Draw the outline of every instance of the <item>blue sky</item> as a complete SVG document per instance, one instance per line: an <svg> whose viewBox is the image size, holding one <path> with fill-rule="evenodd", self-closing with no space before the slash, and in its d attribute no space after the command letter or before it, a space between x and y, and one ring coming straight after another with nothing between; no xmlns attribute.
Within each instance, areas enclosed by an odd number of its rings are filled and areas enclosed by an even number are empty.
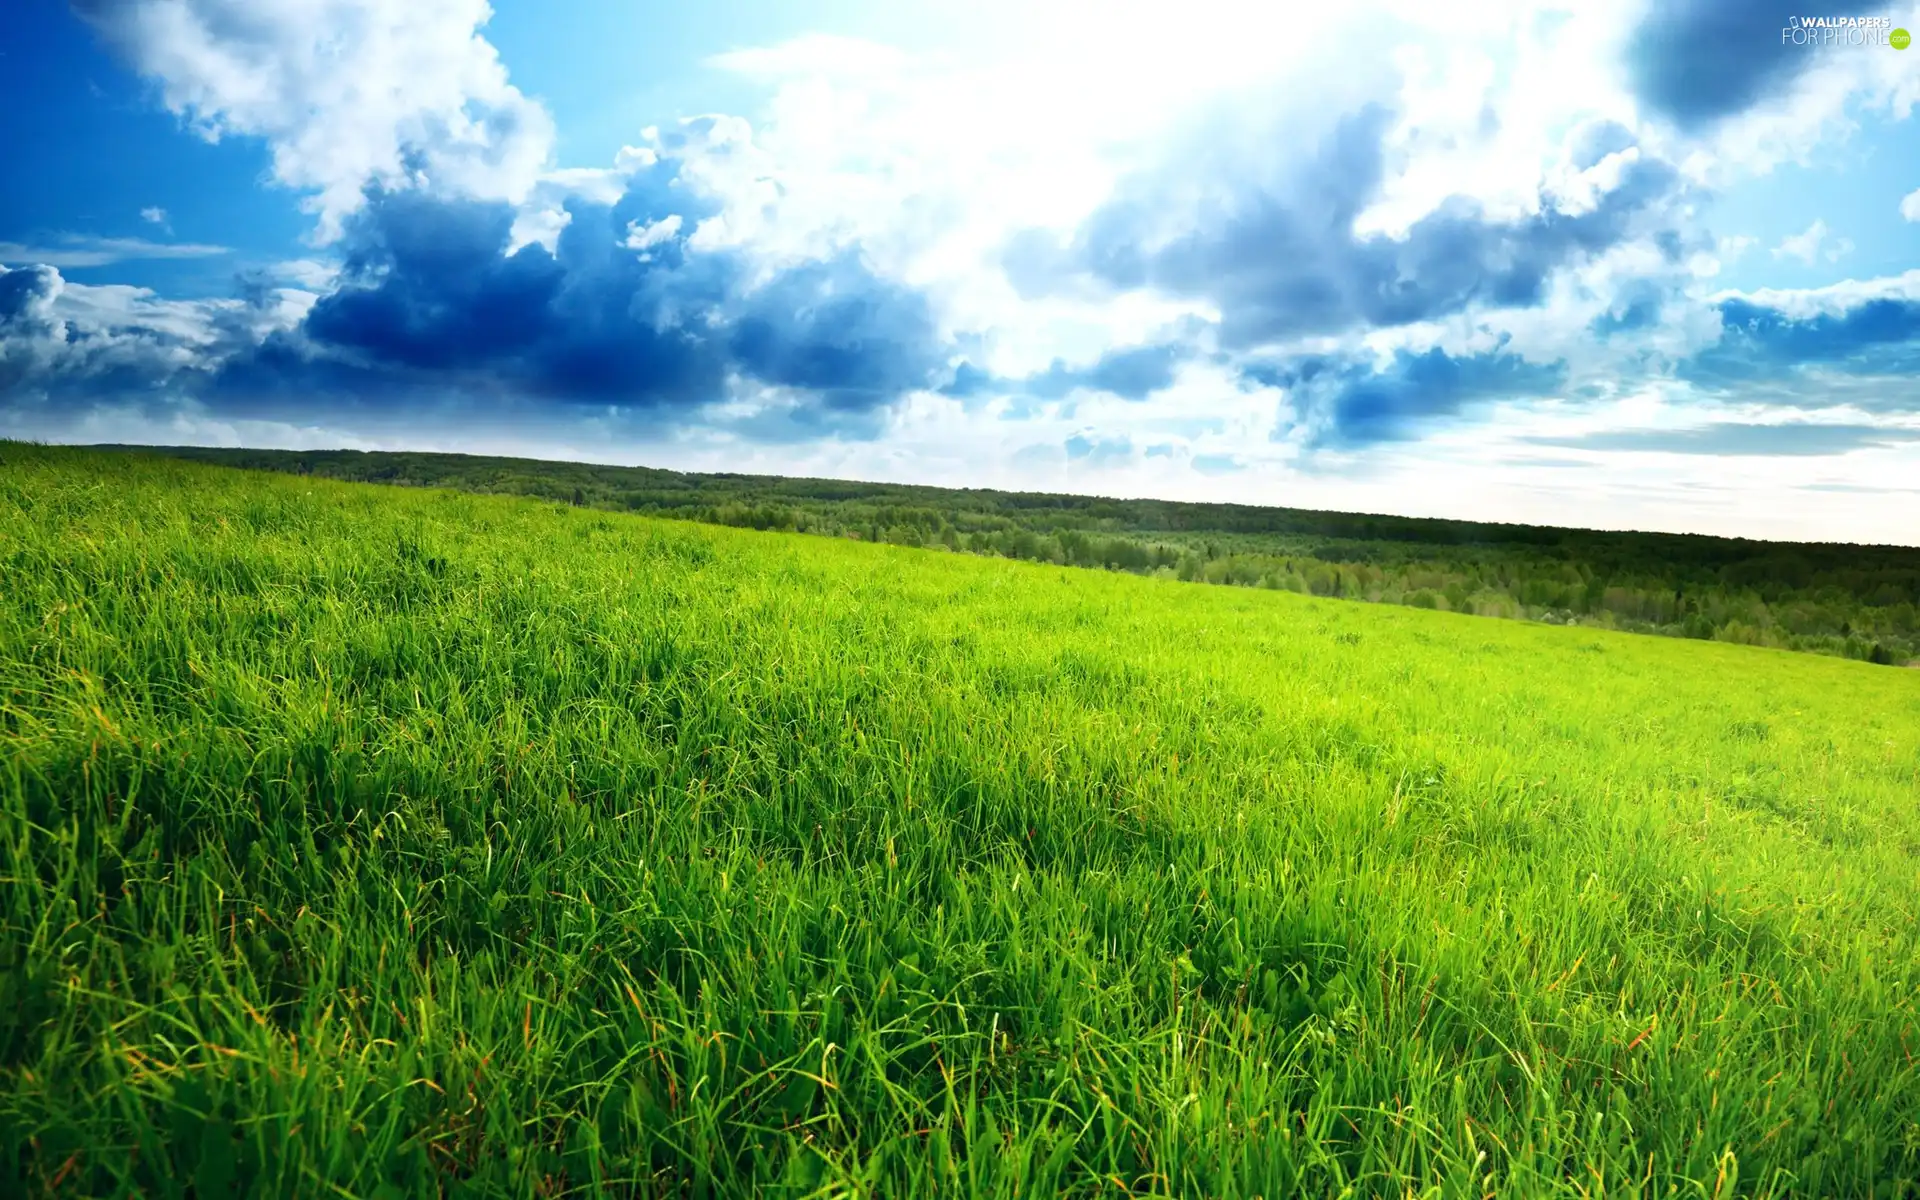
<svg viewBox="0 0 1920 1200"><path fill-rule="evenodd" d="M665 465L1832 540L1920 542L1920 48L1894 50L1885 31L1920 25L1915 1L1831 11L1770 3L1402 2L1292 9L1244 0L650 4L549 0L22 0L0 8L0 101L11 114L0 177L0 434L48 440L448 449Z"/></svg>

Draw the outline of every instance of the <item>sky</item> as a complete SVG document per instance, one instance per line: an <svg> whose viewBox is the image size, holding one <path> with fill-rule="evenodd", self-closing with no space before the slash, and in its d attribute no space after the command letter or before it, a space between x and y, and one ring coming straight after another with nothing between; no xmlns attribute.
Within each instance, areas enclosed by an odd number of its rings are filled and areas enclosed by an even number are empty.
<svg viewBox="0 0 1920 1200"><path fill-rule="evenodd" d="M446 450L660 466L1829 541L1920 544L1920 48L1920 0L1829 10L1758 0L1398 2L1303 6L1236 0L853 0L668 3L509 0L10 0L0 14L0 436L46 441Z"/></svg>

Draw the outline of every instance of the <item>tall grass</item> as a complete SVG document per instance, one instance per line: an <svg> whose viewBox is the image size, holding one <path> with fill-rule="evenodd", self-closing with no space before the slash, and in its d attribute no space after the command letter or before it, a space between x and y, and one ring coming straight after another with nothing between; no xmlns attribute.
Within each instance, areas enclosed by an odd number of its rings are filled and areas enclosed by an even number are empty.
<svg viewBox="0 0 1920 1200"><path fill-rule="evenodd" d="M1756 649L1571 630L593 513L524 501L245 475L176 461L0 445L0 1178L30 1195L1210 1195L1913 1196L1920 1193L1920 674Z"/></svg>

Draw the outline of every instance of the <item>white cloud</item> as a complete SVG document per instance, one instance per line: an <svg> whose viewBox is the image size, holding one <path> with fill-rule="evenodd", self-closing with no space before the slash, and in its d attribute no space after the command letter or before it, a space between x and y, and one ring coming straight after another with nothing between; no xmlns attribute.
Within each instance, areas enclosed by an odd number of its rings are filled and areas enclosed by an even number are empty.
<svg viewBox="0 0 1920 1200"><path fill-rule="evenodd" d="M536 181L517 214L510 236L509 253L533 243L554 252L561 232L570 223L571 217L565 206L569 200L580 200L590 204L611 206L621 198L632 173L656 161L652 149L626 147L617 155L613 166L604 168L560 168L543 172Z"/></svg>
<svg viewBox="0 0 1920 1200"><path fill-rule="evenodd" d="M0 321L0 392L13 402L56 380L66 384L119 372L150 385L198 364L201 350L217 340L216 323L218 308L237 306L235 302L194 303L161 301L150 290L123 286L92 287L70 283L48 265L11 270L0 268L0 292L25 297L13 316Z"/></svg>
<svg viewBox="0 0 1920 1200"><path fill-rule="evenodd" d="M682 226L682 220L679 214L671 214L656 221L643 225L637 222L630 223L627 238L624 244L630 249L643 251L677 236Z"/></svg>
<svg viewBox="0 0 1920 1200"><path fill-rule="evenodd" d="M322 241L337 235L342 219L361 205L364 186L430 186L455 194L519 202L527 198L549 164L553 132L547 112L512 86L493 46L476 32L491 14L485 0L75 0L79 11L143 74L158 81L166 105L210 140L231 135L262 137L271 149L275 180L310 194Z"/></svg>
<svg viewBox="0 0 1920 1200"><path fill-rule="evenodd" d="M154 206L141 208L140 215L143 220L151 224L166 226L168 222L168 214L164 208Z"/></svg>
<svg viewBox="0 0 1920 1200"><path fill-rule="evenodd" d="M124 285L88 285L56 280L58 289L51 313L71 330L89 337L119 331L136 331L176 345L206 347L221 340L218 315L240 310L242 303L231 300L195 301L165 300L149 289Z"/></svg>
<svg viewBox="0 0 1920 1200"><path fill-rule="evenodd" d="M293 283L302 289L314 292L322 292L333 286L340 274L340 268L336 264L308 258L280 262L270 273L275 277Z"/></svg>
<svg viewBox="0 0 1920 1200"><path fill-rule="evenodd" d="M1183 317L1218 318L1205 301L1148 293L1022 296L1008 280L1001 257L1013 233L1038 227L1069 235L1133 173L1152 168L1196 193L1231 178L1255 188L1312 155L1330 123L1372 101L1394 108L1381 193L1355 223L1356 233L1397 237L1449 199L1471 201L1491 220L1525 218L1549 203L1569 214L1590 208L1640 162L1685 153L1679 134L1646 125L1618 62L1638 13L1616 3L1519 0L1467 7L1378 0L1361 7L1283 7L1243 0L1198 0L1174 17L1143 3L1096 4L1089 0L993 0L975 9L975 44L932 55L817 36L717 56L713 64L767 84L771 95L756 119L706 118L657 144L696 188L720 200L722 215L701 224L697 246L741 245L775 263L856 247L875 270L925 291L946 333L981 335L969 358L1003 375L1043 369L1055 356L1085 362L1109 347L1138 342ZM1570 130L1605 120L1639 141L1578 170L1569 162ZM1611 298L1602 294L1556 309L1553 342L1574 344ZM1729 238L1718 253L1690 252L1682 283L1710 277L1746 247ZM1179 194L1180 208L1224 216L1235 196ZM1177 168L1199 161L1232 164L1208 184ZM1657 260L1642 273L1672 274Z"/></svg>
<svg viewBox="0 0 1920 1200"><path fill-rule="evenodd" d="M613 168L568 168L549 171L542 175L536 186L537 192L554 203L573 197L581 198L590 203L609 205L617 201L624 190L623 185L629 172L617 165Z"/></svg>
<svg viewBox="0 0 1920 1200"><path fill-rule="evenodd" d="M1368 29L1389 41L1470 44L1472 21L1392 0L1360 13L1319 9L1282 11L1250 0L1199 0L1176 19L1148 5L992 0L973 13L973 38L993 50L911 54L886 46L818 36L721 55L713 64L769 85L768 105L751 125L735 117L706 118L670 131L652 147L675 160L687 185L720 200L721 214L700 224L693 247L741 246L770 266L855 248L877 272L927 292L945 332L986 334L973 359L1004 373L1042 369L1056 356L1082 362L1187 315L1211 316L1204 303L1139 294L1120 297L1022 297L1008 280L999 258L1015 231L1036 227L1068 232L1100 206L1129 171L1196 151L1278 168L1314 151L1308 134L1369 100L1393 100L1401 77L1392 58L1371 42L1360 59L1330 49ZM1537 186L1538 172L1530 163L1509 173ZM1451 72L1468 57L1464 50L1433 69ZM1410 205L1414 217L1438 198L1421 194Z"/></svg>
<svg viewBox="0 0 1920 1200"><path fill-rule="evenodd" d="M1920 300L1920 267L1894 276L1844 280L1824 287L1791 289L1759 288L1742 291L1731 290L1715 293L1709 299L1715 303L1737 299L1773 309L1792 320L1805 320L1814 316L1843 314L1865 303L1876 300Z"/></svg>
<svg viewBox="0 0 1920 1200"><path fill-rule="evenodd" d="M1902 198L1899 207L1900 215L1909 222L1920 222L1920 187Z"/></svg>
<svg viewBox="0 0 1920 1200"><path fill-rule="evenodd" d="M518 213L510 229L507 253L511 254L528 245L540 245L551 253L557 249L559 236L571 221L571 214L559 207L538 207L525 209Z"/></svg>
<svg viewBox="0 0 1920 1200"><path fill-rule="evenodd" d="M16 307L11 317L0 311L0 398L0 409L58 388L96 401L105 398L87 391L93 381L113 379L112 388L180 399L168 389L177 379L216 367L231 350L257 342L271 332L296 326L314 302L315 293L296 288L267 289L251 302L236 299L168 300L145 288L117 284L87 285L67 280L50 264L11 269L0 267L0 296L11 295ZM68 407L69 415L79 417L87 406Z"/></svg>
<svg viewBox="0 0 1920 1200"><path fill-rule="evenodd" d="M1828 262L1836 262L1855 248L1851 239L1842 237L1829 240L1831 231L1822 219L1816 219L1802 233L1785 237L1771 252L1775 259L1792 258L1810 266L1823 257Z"/></svg>
<svg viewBox="0 0 1920 1200"><path fill-rule="evenodd" d="M53 244L33 245L14 242L0 242L0 262L19 264L37 263L60 268L83 268L105 266L129 260L188 259L218 256L230 253L229 248L217 245L186 243L159 243L137 238L107 238L79 235L68 235L57 239Z"/></svg>

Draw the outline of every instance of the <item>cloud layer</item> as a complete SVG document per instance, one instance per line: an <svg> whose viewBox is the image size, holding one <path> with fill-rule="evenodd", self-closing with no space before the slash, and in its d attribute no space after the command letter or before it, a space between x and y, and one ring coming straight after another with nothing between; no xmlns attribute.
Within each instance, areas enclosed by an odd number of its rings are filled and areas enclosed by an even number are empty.
<svg viewBox="0 0 1920 1200"><path fill-rule="evenodd" d="M125 310L121 324L61 314L102 289L74 291L53 267L42 265L0 274L0 347L6 347L10 388L125 395L165 387L214 411L247 414L457 404L621 409L656 420L732 404L733 417L774 437L857 429L905 392L942 383L947 354L922 294L878 278L851 251L765 273L739 248L699 244L718 209L681 180L674 162L636 154L637 167L612 205L572 200L554 247L514 244L515 208L503 202L373 190L340 229L341 268L318 297L295 289L260 289L248 299L186 307L172 314L175 329L143 324L138 309ZM755 400L784 414L773 424L751 422Z"/></svg>

